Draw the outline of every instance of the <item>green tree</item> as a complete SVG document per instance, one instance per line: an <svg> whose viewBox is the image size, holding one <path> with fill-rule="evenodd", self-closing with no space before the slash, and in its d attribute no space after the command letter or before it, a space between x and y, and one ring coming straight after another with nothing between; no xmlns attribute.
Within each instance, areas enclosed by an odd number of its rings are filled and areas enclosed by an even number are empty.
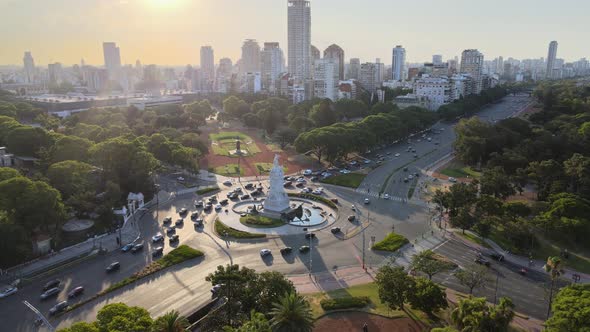
<svg viewBox="0 0 590 332"><path fill-rule="evenodd" d="M309 303L301 296L294 292L293 292L282 295L273 305L273 308L270 313L271 317L272 317L270 321L272 330L278 332L308 332L312 331L314 325L314 321Z"/></svg>
<svg viewBox="0 0 590 332"><path fill-rule="evenodd" d="M336 112L333 110L333 106L330 100L323 100L318 104L314 105L309 115L310 117L318 127L328 126L335 123L338 119Z"/></svg>
<svg viewBox="0 0 590 332"><path fill-rule="evenodd" d="M93 144L92 142L84 138L73 136L64 136L56 140L55 144L51 147L50 151L51 159L54 163L63 161L68 160L74 160L83 162L87 162L89 159L89 151Z"/></svg>
<svg viewBox="0 0 590 332"><path fill-rule="evenodd" d="M451 320L460 331L473 332L507 332L510 324L514 316L514 306L511 300L507 298L501 298L497 306L487 306L485 298L476 298L471 297L459 300L458 306L451 312Z"/></svg>
<svg viewBox="0 0 590 332"><path fill-rule="evenodd" d="M445 291L440 288L437 284L428 279L420 277L416 277L414 287L412 292L408 293L408 299L412 307L423 311L430 315L434 312L448 307Z"/></svg>
<svg viewBox="0 0 590 332"><path fill-rule="evenodd" d="M284 149L288 144L292 144L295 140L297 137L297 133L295 130L288 127L280 127L275 131L273 135L273 139L274 141L279 143L281 149Z"/></svg>
<svg viewBox="0 0 590 332"><path fill-rule="evenodd" d="M21 176L20 172L17 170L13 168L7 167L0 167L0 182L6 180L17 177Z"/></svg>
<svg viewBox="0 0 590 332"><path fill-rule="evenodd" d="M469 289L469 294L472 294L474 289L483 287L487 281L488 274L488 270L485 266L475 265L473 264L469 266L454 273L454 275L458 280L461 284Z"/></svg>
<svg viewBox="0 0 590 332"><path fill-rule="evenodd" d="M20 126L7 133L6 140L6 144L9 151L17 155L22 156L36 157L39 156L39 151L43 148L47 149L53 144L51 136L44 129L25 126Z"/></svg>
<svg viewBox="0 0 590 332"><path fill-rule="evenodd" d="M68 160L52 164L46 173L51 185L61 192L63 198L66 200L72 196L78 194L91 190L93 184L90 176L93 169L91 165L81 162L72 160Z"/></svg>
<svg viewBox="0 0 590 332"><path fill-rule="evenodd" d="M408 276L404 268L400 266L396 267L389 265L384 265L378 271L375 280L378 286L378 291L381 302L387 304L389 308L396 310L397 309L404 309L404 302L408 300L408 294L413 293L414 283L412 278Z"/></svg>
<svg viewBox="0 0 590 332"><path fill-rule="evenodd" d="M32 248L30 240L30 232L27 232L23 226L15 223L14 220L10 220L5 212L0 211L0 250L6 254L0 255L0 269L8 268L16 265L24 261L32 255Z"/></svg>
<svg viewBox="0 0 590 332"><path fill-rule="evenodd" d="M99 330L95 323L81 322L76 322L69 327L58 330L58 332L99 332Z"/></svg>
<svg viewBox="0 0 590 332"><path fill-rule="evenodd" d="M250 314L250 319L244 323L241 327L237 328L233 328L228 326L224 327L223 331L226 332L271 332L272 330L269 322L266 318L264 314L252 310Z"/></svg>
<svg viewBox="0 0 590 332"><path fill-rule="evenodd" d="M123 303L112 303L106 305L98 311L96 324L100 332L108 332L121 331L150 332L153 324L153 321L146 309L138 307L130 307Z"/></svg>
<svg viewBox="0 0 590 332"><path fill-rule="evenodd" d="M425 250L413 256L411 262L410 267L427 275L429 280L431 280L433 276L448 269L450 265L436 258L434 252L430 250Z"/></svg>
<svg viewBox="0 0 590 332"><path fill-rule="evenodd" d="M584 332L589 331L590 323L590 311L587 309L590 308L590 284L574 284L563 288L559 292L556 296L552 304L552 308L553 316L546 321L547 332L575 331Z"/></svg>
<svg viewBox="0 0 590 332"><path fill-rule="evenodd" d="M459 332L458 330L452 327L445 327L443 328L435 328L430 331L431 332Z"/></svg>
<svg viewBox="0 0 590 332"><path fill-rule="evenodd" d="M494 197L499 198L505 199L512 195L514 195L516 192L510 178L504 171L502 167L495 167L493 168L484 170L480 181L481 189L481 193L494 196Z"/></svg>
<svg viewBox="0 0 590 332"><path fill-rule="evenodd" d="M236 118L240 118L246 113L250 112L250 106L243 100L235 96L230 96L223 101L223 108L225 112L232 116Z"/></svg>
<svg viewBox="0 0 590 332"><path fill-rule="evenodd" d="M475 225L477 220L474 216L470 211L469 207L463 207L458 210L458 213L450 218L450 222L453 227L457 227L462 229L463 234L465 234L465 230L470 229Z"/></svg>
<svg viewBox="0 0 590 332"><path fill-rule="evenodd" d="M157 318L153 323L152 332L182 332L187 331L186 329L190 324L186 317L180 315L179 311L172 310Z"/></svg>

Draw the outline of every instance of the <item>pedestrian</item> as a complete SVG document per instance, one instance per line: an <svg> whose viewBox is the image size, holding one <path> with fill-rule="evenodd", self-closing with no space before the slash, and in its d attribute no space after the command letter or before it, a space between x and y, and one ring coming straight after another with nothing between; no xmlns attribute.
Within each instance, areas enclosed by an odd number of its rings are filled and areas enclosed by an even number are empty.
<svg viewBox="0 0 590 332"><path fill-rule="evenodd" d="M365 322L363 326L363 332L368 332L368 324Z"/></svg>

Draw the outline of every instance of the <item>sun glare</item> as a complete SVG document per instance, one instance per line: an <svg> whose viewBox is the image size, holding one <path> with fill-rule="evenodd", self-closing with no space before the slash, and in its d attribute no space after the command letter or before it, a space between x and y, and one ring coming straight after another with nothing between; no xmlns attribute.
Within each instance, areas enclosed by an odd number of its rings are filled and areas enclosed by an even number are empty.
<svg viewBox="0 0 590 332"><path fill-rule="evenodd" d="M150 0L152 6L159 8L167 8L174 7L178 2L178 0Z"/></svg>

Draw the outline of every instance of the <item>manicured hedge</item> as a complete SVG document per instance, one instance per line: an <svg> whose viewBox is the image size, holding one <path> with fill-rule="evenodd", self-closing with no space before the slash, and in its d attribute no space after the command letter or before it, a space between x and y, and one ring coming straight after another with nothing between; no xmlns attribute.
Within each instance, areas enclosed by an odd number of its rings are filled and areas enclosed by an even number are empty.
<svg viewBox="0 0 590 332"><path fill-rule="evenodd" d="M322 183L324 183L341 186L352 188L358 188L366 176L365 174L353 173L344 174L332 176L321 180Z"/></svg>
<svg viewBox="0 0 590 332"><path fill-rule="evenodd" d="M213 186L215 187L208 187L197 190L196 192L198 195L202 195L215 191L219 190L219 187L217 186Z"/></svg>
<svg viewBox="0 0 590 332"><path fill-rule="evenodd" d="M410 241L403 236L392 232L387 235L383 240L374 244L372 248L373 250L377 250L388 251L392 252L397 250Z"/></svg>
<svg viewBox="0 0 590 332"><path fill-rule="evenodd" d="M285 222L279 219L275 219L258 215L248 215L240 218L240 222L245 225L256 228L270 228L277 227L285 225Z"/></svg>
<svg viewBox="0 0 590 332"><path fill-rule="evenodd" d="M334 209L337 209L337 205L335 203L328 199L317 195L309 194L292 193L288 193L289 198L290 197L296 197L305 199L309 199L315 201L319 201L329 206Z"/></svg>
<svg viewBox="0 0 590 332"><path fill-rule="evenodd" d="M326 311L333 310L345 309L354 308L362 308L366 306L370 303L370 299L366 295L361 297L345 297L339 298L325 299L321 300L320 304L322 308Z"/></svg>
<svg viewBox="0 0 590 332"><path fill-rule="evenodd" d="M224 224L218 219L216 219L214 226L217 234L221 236L227 236L241 239L264 238L267 236L265 234L255 233L251 233L234 229Z"/></svg>

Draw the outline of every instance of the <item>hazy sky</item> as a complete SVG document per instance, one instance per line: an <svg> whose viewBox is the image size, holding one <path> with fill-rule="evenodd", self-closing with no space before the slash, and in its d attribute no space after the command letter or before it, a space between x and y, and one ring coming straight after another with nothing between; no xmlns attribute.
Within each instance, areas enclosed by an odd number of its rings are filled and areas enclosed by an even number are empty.
<svg viewBox="0 0 590 332"><path fill-rule="evenodd" d="M79 63L82 57L88 64L103 64L102 41L114 41L119 45L123 63L134 63L139 58L143 64L153 63L173 65L198 64L200 45L213 45L216 62L221 57L239 58L243 39L252 38L260 41L279 41L286 54L287 30L287 0L0 0L0 64L22 64L23 51L30 50L37 64L60 62L67 64ZM381 58L384 63L391 63L391 48L401 43L406 49L408 62L430 61L432 54L442 54L445 59L458 55L464 48L479 48L488 60L500 55L505 57L528 58L546 57L548 44L552 40L559 41L558 56L570 61L590 56L590 45L588 41L590 0L446 0L312 0L312 43L321 50L335 42L345 50L346 58L358 57L364 62Z"/></svg>

